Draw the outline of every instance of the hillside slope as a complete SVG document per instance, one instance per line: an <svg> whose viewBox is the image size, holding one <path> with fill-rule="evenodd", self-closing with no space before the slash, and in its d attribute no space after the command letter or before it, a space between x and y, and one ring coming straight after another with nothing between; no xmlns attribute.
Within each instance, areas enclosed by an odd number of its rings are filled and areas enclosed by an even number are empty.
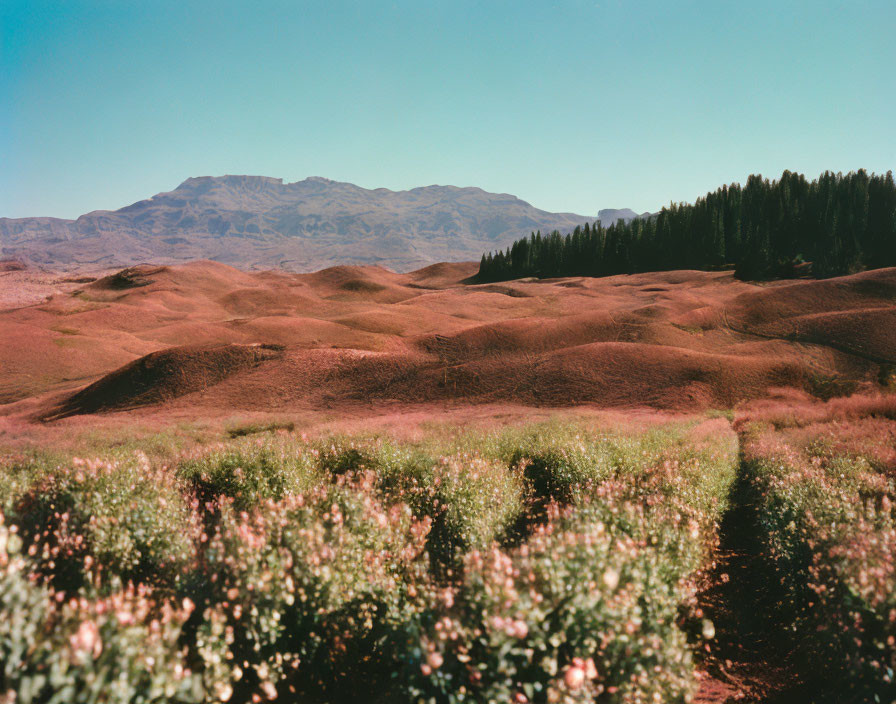
<svg viewBox="0 0 896 704"><path fill-rule="evenodd" d="M355 407L506 404L549 407L591 405L603 408L646 407L678 411L731 407L742 400L760 398L781 387L818 395L881 388L895 367L896 268L821 281L782 281L762 287L736 280L730 272L677 271L591 279L520 280L498 284L465 284L476 263L436 265L403 275L373 266L338 266L307 275L276 271L248 273L211 261L178 266L139 266L57 293L42 303L0 311L0 416L53 416L147 407L198 417L219 412L321 410L340 413Z"/></svg>

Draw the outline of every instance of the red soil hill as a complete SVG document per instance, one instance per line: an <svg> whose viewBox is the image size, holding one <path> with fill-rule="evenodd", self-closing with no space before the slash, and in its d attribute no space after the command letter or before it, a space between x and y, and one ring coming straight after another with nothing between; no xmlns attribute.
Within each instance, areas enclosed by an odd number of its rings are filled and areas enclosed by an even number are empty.
<svg viewBox="0 0 896 704"><path fill-rule="evenodd" d="M819 379L848 379L854 386L871 388L887 377L896 344L896 270L882 270L824 281L778 282L764 287L738 281L728 272L681 271L590 279L519 280L498 285L471 284L476 264L440 264L403 275L377 267L337 267L310 274L275 272L246 273L215 262L196 262L181 266L138 266L55 294L39 303L0 312L0 415L91 413L146 405L180 409L316 409L390 402L401 405L494 402L551 406L590 404L606 407L648 406L679 411L730 405L784 387L813 390ZM277 354L250 345L282 346Z"/></svg>

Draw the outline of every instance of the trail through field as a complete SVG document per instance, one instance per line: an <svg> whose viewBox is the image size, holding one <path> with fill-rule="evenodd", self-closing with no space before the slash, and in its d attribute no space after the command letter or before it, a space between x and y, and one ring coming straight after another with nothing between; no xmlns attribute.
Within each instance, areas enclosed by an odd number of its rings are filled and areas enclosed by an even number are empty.
<svg viewBox="0 0 896 704"><path fill-rule="evenodd" d="M773 614L777 584L763 556L759 538L755 505L748 480L742 467L731 496L731 505L722 522L718 552L705 589L698 595L698 607L715 628L715 634L704 650L702 679L695 702L702 704L720 704L732 702L745 702L757 704L798 704L809 701L801 693L801 684L787 665L786 636L775 626Z"/></svg>

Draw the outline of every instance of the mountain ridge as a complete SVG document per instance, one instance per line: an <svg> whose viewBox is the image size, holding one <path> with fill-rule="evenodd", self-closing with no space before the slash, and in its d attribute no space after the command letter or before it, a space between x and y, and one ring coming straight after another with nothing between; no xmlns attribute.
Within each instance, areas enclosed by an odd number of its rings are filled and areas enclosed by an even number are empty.
<svg viewBox="0 0 896 704"><path fill-rule="evenodd" d="M314 175L293 183L269 176L231 175L189 177L172 190L159 193L116 210L93 210L72 220L48 217L0 218L0 258L18 258L32 265L61 270L98 269L128 266L142 262L173 264L206 258L246 269L281 268L296 271L309 271L337 264L376 264L404 272L442 261L478 260L482 253L504 247L533 230L566 232L597 217L544 211L509 193L491 193L475 186L429 185L406 190L371 189Z"/></svg>
<svg viewBox="0 0 896 704"><path fill-rule="evenodd" d="M628 208L622 209L603 209L598 212L598 219L605 227L615 223L619 219L629 222L634 219L650 217L653 214L648 211L639 214Z"/></svg>

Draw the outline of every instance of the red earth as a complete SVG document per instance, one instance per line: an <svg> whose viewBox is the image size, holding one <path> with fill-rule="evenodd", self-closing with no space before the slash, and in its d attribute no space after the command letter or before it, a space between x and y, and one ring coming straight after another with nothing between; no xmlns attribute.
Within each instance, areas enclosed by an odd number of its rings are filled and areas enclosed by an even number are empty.
<svg viewBox="0 0 896 704"><path fill-rule="evenodd" d="M249 274L218 263L202 261L180 266L138 266L87 282L14 269L0 278L0 416L7 422L68 417L74 423L79 414L122 413L146 416L199 417L233 413L343 413L350 416L465 407L506 406L529 408L589 407L687 412L726 407L789 390L825 397L890 383L896 356L896 269L884 269L823 281L782 281L761 285L737 281L730 272L677 271L602 278L528 279L496 284L474 284L475 263L440 264L402 275L377 267L341 266L306 275L273 271Z"/></svg>

